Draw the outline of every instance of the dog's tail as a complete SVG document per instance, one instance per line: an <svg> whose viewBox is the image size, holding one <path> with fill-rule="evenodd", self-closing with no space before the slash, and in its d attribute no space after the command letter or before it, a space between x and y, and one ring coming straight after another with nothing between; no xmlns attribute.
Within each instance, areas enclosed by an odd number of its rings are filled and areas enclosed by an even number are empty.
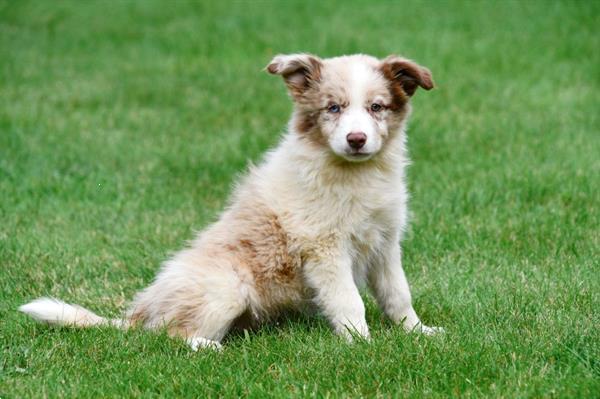
<svg viewBox="0 0 600 399"><path fill-rule="evenodd" d="M112 326L123 329L127 329L130 325L129 320L123 319L107 319L97 315L89 310L77 305L68 304L62 301L52 298L46 298L42 297L19 307L19 311L27 314L38 321L56 325L76 327Z"/></svg>

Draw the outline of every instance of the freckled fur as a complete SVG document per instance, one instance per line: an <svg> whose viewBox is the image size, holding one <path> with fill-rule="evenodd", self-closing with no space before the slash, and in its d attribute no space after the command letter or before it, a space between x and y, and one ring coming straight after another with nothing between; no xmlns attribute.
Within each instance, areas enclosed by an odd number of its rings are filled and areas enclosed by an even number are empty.
<svg viewBox="0 0 600 399"><path fill-rule="evenodd" d="M385 313L408 330L416 329L430 334L437 330L422 325L411 304L410 293L401 265L399 241L407 223L407 195L404 170L408 162L405 144L405 123L410 111L409 98L397 76L397 57L384 62L362 54L323 60L308 54L276 56L267 67L267 72L282 76L294 101L295 109L286 133L278 147L268 153L259 167L252 167L234 190L230 203L217 222L208 227L187 247L165 262L152 284L137 294L123 320L108 321L84 309L45 299L23 306L21 310L42 320L85 327L93 325L111 324L124 328L135 324L151 329L166 328L171 335L184 337L193 349L204 347L220 348L219 342L233 325L259 323L288 308L317 307L329 320L335 332L351 340L354 333L369 338L359 286L364 283L369 286ZM368 135L367 143L375 149L368 160L354 163L339 153L346 133L346 129L363 129ZM327 106L332 102L340 104L344 110L338 116L327 112ZM423 68L409 61L401 59L408 74ZM375 100L386 106L375 115L369 107ZM71 312L69 318L61 318L66 309ZM423 86L433 86L430 79Z"/></svg>

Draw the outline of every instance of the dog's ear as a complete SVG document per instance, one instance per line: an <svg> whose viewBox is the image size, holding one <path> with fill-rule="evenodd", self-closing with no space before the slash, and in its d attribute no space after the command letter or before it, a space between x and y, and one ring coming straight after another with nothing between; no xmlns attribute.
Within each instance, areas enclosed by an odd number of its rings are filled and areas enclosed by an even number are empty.
<svg viewBox="0 0 600 399"><path fill-rule="evenodd" d="M291 94L296 98L300 96L309 88L314 86L319 82L321 74L322 62L318 57L308 54L294 54L290 55L276 55L266 68L269 73L282 76Z"/></svg>
<svg viewBox="0 0 600 399"><path fill-rule="evenodd" d="M391 55L383 60L380 68L385 77L394 83L399 85L408 96L412 96L419 86L426 90L431 90L434 86L431 73L428 69L408 59L393 55Z"/></svg>

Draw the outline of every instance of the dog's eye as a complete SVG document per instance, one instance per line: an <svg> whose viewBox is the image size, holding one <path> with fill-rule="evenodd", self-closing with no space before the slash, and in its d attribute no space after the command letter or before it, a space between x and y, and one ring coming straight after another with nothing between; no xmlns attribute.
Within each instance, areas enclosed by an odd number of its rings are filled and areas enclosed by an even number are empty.
<svg viewBox="0 0 600 399"><path fill-rule="evenodd" d="M339 113L340 111L340 106L337 104L333 104L328 107L328 112L333 113Z"/></svg>
<svg viewBox="0 0 600 399"><path fill-rule="evenodd" d="M373 103L371 106L371 111L376 112L382 111L383 106L377 103Z"/></svg>

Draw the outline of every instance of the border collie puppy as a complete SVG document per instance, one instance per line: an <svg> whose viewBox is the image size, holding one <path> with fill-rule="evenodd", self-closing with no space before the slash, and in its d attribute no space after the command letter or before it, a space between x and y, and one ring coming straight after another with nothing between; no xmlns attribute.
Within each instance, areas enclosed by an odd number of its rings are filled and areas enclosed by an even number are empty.
<svg viewBox="0 0 600 399"><path fill-rule="evenodd" d="M429 70L405 58L390 56L382 60L366 55L355 55L324 59L308 54L277 55L266 68L269 73L282 76L294 103L294 110L286 133L278 146L267 154L260 166L252 167L236 187L227 207L217 222L203 230L190 245L165 262L152 284L137 294L124 318L108 320L84 308L48 298L41 298L19 308L37 320L50 323L82 327L110 325L121 328L139 325L151 329L166 328L170 335L184 338L194 350L204 347L219 348L221 340L233 326L255 325L286 309L314 307L328 319L335 333L351 340L355 337L369 338L364 306L358 287L367 284L381 308L390 319L407 330L431 334L443 329L423 325L412 306L409 288L401 263L400 241L407 224L407 194L405 168L408 163L405 128L411 108L409 100L419 86L428 91L434 86Z"/></svg>

